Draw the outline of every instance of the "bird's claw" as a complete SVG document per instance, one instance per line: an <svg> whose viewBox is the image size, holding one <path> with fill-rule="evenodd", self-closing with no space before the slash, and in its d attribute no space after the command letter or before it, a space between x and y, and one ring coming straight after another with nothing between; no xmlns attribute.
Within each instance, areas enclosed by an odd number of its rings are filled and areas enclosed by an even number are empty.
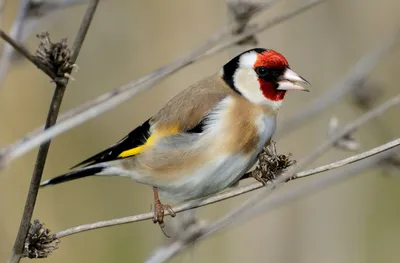
<svg viewBox="0 0 400 263"><path fill-rule="evenodd" d="M175 213L170 205L166 205L162 204L159 200L157 200L154 205L154 210L153 223L158 223L161 229L165 236L170 237L165 231L165 225L164 221L165 211L167 211L170 215L171 217L175 217L176 215L176 213Z"/></svg>

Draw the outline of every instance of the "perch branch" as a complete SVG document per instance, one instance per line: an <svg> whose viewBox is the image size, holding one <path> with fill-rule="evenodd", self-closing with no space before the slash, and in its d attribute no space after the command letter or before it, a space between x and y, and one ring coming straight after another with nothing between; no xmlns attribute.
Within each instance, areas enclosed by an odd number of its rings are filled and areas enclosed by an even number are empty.
<svg viewBox="0 0 400 263"><path fill-rule="evenodd" d="M351 164L370 157L393 148L400 145L400 138L397 139L370 150L326 165L304 171L295 174L291 180L303 178ZM256 181L255 183L230 190L210 197L205 199L200 202L190 202L174 207L173 210L177 213L201 207L218 202L244 194L264 187L262 183ZM97 222L74 227L56 233L57 238L61 238L75 234L91 230L140 221L151 219L153 218L153 212L121 218ZM165 212L169 214L168 211Z"/></svg>
<svg viewBox="0 0 400 263"><path fill-rule="evenodd" d="M384 113L388 109L399 104L400 102L400 95L397 95L383 104L369 111L351 123L347 125L339 132L334 135L319 146L310 154L298 163L295 167L284 172L280 175L270 184L263 188L260 192L256 194L239 207L215 222L203 227L194 229L185 235L183 239L178 240L168 246L157 249L147 262L155 263L156 262L163 262L176 254L192 243L209 236L217 231L230 226L238 222L246 219L256 214L265 207L269 200L267 197L270 193L284 182L292 178L297 172L310 164L325 152L331 148L333 144L345 135L351 133L357 128L361 126Z"/></svg>
<svg viewBox="0 0 400 263"><path fill-rule="evenodd" d="M197 60L202 55L226 37L230 35L232 31L240 26L234 23L225 27L209 38L204 43L184 57L156 70L151 73L102 95L95 99L83 105L77 107L67 112L60 117L60 121L53 127L44 131L38 129L29 134L22 139L7 147L0 149L0 167L12 161L33 149L41 143L50 139L91 119L96 117L105 112L128 100L140 92L151 87L162 79L183 67ZM265 28L259 28L260 31L264 30L284 21L279 16L270 20L264 24ZM300 7L305 12L304 5L310 5L315 6L316 3L322 3L324 0L312 0ZM253 27L249 26L243 31L241 39L248 37L244 34ZM281 16L287 19L293 17L288 12ZM238 39L229 43L230 46L236 43ZM210 55L215 53L207 53ZM227 44L224 48L228 47Z"/></svg>
<svg viewBox="0 0 400 263"><path fill-rule="evenodd" d="M267 203L264 204L264 207L257 213L264 213L272 210L277 207L281 207L291 201L297 200L303 196L310 194L312 192L320 190L352 176L356 175L365 170L376 165L381 161L393 154L394 149L390 150L388 149L384 150L386 144L381 146L383 151L381 152L377 152L375 156L368 156L366 160L358 162L354 164L346 169L335 170L323 176L319 176L310 181L306 184L303 184L286 192L281 192L279 191L269 198ZM164 262L171 258L191 244L182 240L177 240L169 246L160 247L145 261L148 263ZM393 141L388 144L394 143L393 148L399 146L399 139L397 139L398 142ZM193 231L199 231L194 228ZM259 186L260 189L263 186Z"/></svg>
<svg viewBox="0 0 400 263"><path fill-rule="evenodd" d="M32 215L34 210L40 183L51 141L46 141L40 146L37 157L31 181L25 206L19 229L13 248L9 263L18 263L23 255L27 234L31 224ZM92 19L97 7L99 0L91 0L88 6L79 30L75 39L72 52L73 56L71 59L72 64L74 63L79 53ZM46 128L53 126L56 122L62 100L68 81L67 79L64 84L58 83L55 90L50 106L46 123Z"/></svg>

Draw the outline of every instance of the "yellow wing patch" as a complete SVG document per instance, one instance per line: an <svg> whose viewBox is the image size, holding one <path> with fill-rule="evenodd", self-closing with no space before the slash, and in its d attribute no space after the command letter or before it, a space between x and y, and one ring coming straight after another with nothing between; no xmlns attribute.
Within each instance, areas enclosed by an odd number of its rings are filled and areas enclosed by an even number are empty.
<svg viewBox="0 0 400 263"><path fill-rule="evenodd" d="M155 144L158 140L160 138L164 136L167 136L176 134L180 132L179 125L172 125L159 130L157 129L155 130L143 145L124 151L117 157L122 158L133 156L138 154L142 152L147 148Z"/></svg>

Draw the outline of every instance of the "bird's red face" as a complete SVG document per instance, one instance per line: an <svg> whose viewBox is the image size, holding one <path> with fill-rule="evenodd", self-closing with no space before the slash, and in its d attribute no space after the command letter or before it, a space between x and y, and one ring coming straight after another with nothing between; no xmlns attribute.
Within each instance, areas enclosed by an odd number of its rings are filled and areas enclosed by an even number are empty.
<svg viewBox="0 0 400 263"><path fill-rule="evenodd" d="M226 64L223 69L223 78L229 86L252 102L258 104L266 104L275 109L279 108L287 90L302 90L309 91L303 85L309 85L309 83L289 68L289 64L285 57L276 51L256 48L245 52L236 57Z"/></svg>

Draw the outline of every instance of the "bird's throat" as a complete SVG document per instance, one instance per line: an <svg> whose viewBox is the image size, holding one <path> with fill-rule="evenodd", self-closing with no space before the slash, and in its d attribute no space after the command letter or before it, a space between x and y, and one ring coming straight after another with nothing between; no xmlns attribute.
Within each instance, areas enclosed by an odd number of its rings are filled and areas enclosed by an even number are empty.
<svg viewBox="0 0 400 263"><path fill-rule="evenodd" d="M260 86L260 88L264 96L268 99L276 102L279 101L283 100L285 95L286 91L282 90L276 90L274 83L261 79L259 80Z"/></svg>

